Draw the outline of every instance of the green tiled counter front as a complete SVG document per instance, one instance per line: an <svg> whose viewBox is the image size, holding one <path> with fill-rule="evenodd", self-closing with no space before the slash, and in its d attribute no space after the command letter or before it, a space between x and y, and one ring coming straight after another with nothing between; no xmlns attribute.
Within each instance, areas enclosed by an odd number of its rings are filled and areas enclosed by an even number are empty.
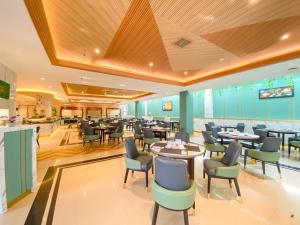
<svg viewBox="0 0 300 225"><path fill-rule="evenodd" d="M0 175L1 201L0 213L4 213L7 209L7 206L11 205L27 193L35 190L36 182L36 145L35 138L36 134L35 130L35 126L18 126L14 127L0 128L1 147L0 150L0 156L1 160L0 161L1 171Z"/></svg>

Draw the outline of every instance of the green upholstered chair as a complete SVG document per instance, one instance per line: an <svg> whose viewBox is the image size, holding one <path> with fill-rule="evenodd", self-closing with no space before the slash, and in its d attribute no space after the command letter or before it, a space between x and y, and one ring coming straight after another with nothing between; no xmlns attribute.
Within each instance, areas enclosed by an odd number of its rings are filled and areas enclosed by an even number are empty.
<svg viewBox="0 0 300 225"><path fill-rule="evenodd" d="M124 185L126 184L129 171L130 169L132 172L136 171L145 172L146 178L146 188L148 188L148 172L151 167L153 169L153 157L144 152L138 152L136 146L135 141L133 137L130 137L125 139L125 144L126 154L124 160L125 158L126 171L124 181Z"/></svg>
<svg viewBox="0 0 300 225"><path fill-rule="evenodd" d="M272 137L269 137L265 138L261 147L259 150L253 149L247 149L245 150L244 161L244 168L246 167L247 159L247 157L261 161L262 161L262 166L264 176L265 174L265 162L273 163L277 165L277 168L280 175L281 175L279 160L280 158L280 153L279 151L282 140L281 138Z"/></svg>
<svg viewBox="0 0 300 225"><path fill-rule="evenodd" d="M134 138L135 140L139 140L139 143L143 142L143 135L142 131L141 126L140 124L135 124L134 127Z"/></svg>
<svg viewBox="0 0 300 225"><path fill-rule="evenodd" d="M289 138L288 145L288 157L290 157L291 149L291 147L294 147L296 149L298 148L300 151L300 137L296 137L298 138L290 139Z"/></svg>
<svg viewBox="0 0 300 225"><path fill-rule="evenodd" d="M83 143L83 147L84 147L86 142L90 142L91 147L93 145L91 144L95 141L99 141L101 147L101 137L99 135L95 134L94 135L94 130L90 125L86 125L82 127L83 131L82 135Z"/></svg>
<svg viewBox="0 0 300 225"><path fill-rule="evenodd" d="M143 131L144 135L143 140L143 151L144 151L147 144L148 148L149 149L150 149L150 145L159 141L161 140L159 138L155 138L155 135L152 129L150 128L144 128Z"/></svg>
<svg viewBox="0 0 300 225"><path fill-rule="evenodd" d="M212 157L212 153L215 152L218 154L220 153L224 153L225 151L225 146L222 145L218 143L216 139L213 137L211 132L209 131L202 131L202 134L204 139L204 143L205 151L203 155L203 157L205 156L206 152L206 151L210 151L210 157Z"/></svg>
<svg viewBox="0 0 300 225"><path fill-rule="evenodd" d="M121 138L123 142L123 131L124 127L123 123L121 124L119 124L115 130L111 133L109 133L109 137L108 142L113 139L115 143L116 138L118 141L118 145L119 143L120 138Z"/></svg>
<svg viewBox="0 0 300 225"><path fill-rule="evenodd" d="M188 214L187 210L193 206L195 202L196 186L194 181L188 179L188 175L187 164L183 161L159 156L155 158L155 180L152 185L152 195L155 202L152 221L152 225L155 225L156 223L159 207L160 206L170 210L177 211L183 211L185 225L189 225L188 218Z"/></svg>
<svg viewBox="0 0 300 225"><path fill-rule="evenodd" d="M203 178L205 178L205 174L207 174L208 178L208 198L210 194L211 178L214 178L225 179L229 180L230 188L231 186L232 179L234 181L238 196L241 197L241 195L237 179L240 171L240 165L238 161L242 149L241 145L235 142L231 142L228 148L226 148L223 158L209 159L205 159L203 162Z"/></svg>

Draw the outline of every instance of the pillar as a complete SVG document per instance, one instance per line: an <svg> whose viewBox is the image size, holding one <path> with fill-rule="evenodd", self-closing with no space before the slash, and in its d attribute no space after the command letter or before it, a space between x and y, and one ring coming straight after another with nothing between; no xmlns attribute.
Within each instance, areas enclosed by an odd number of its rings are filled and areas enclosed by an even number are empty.
<svg viewBox="0 0 300 225"><path fill-rule="evenodd" d="M191 133L194 131L193 122L193 95L187 91L184 91L179 93L179 97L180 107L179 112L180 110L180 129L185 131L186 132Z"/></svg>

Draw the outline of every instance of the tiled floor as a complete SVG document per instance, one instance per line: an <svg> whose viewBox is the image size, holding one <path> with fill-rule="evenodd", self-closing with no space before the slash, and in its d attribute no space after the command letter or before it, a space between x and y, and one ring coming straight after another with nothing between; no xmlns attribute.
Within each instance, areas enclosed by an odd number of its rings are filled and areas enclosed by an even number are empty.
<svg viewBox="0 0 300 225"><path fill-rule="evenodd" d="M59 225L81 225L116 224L121 225L150 224L153 207L152 194L145 189L144 173L135 173L134 177L129 176L127 186L123 189L124 165L121 157L108 160L76 165L62 169L60 183L57 182L58 172L56 173L43 219L41 224L49 224L52 218L52 224ZM266 177L262 177L261 164L249 165L246 170L241 170L239 181L243 202L237 201L235 189L230 189L227 180L212 180L211 198L207 200L207 180L202 179L202 157L197 157L195 163L195 176L198 189L196 197L196 206L195 215L189 215L190 225L221 224L245 224L258 225L262 224L287 225L300 224L300 191L299 172L283 169L282 179L280 179L275 166L266 165ZM38 162L38 181L41 182L49 166L58 165L104 157L112 155L117 155L124 152L123 145L104 151L96 148L87 153L70 154L57 158L45 158ZM10 208L6 214L0 216L0 224L11 225L24 224L36 193L29 195ZM51 151L62 151L72 149L82 152L81 145L63 146L57 146L62 137L59 132L50 139L41 139L41 146L40 153ZM184 223L182 213L173 212L160 208L157 224L175 225ZM57 184L57 195L53 193ZM53 215L48 213L52 211ZM54 201L56 195L56 203Z"/></svg>

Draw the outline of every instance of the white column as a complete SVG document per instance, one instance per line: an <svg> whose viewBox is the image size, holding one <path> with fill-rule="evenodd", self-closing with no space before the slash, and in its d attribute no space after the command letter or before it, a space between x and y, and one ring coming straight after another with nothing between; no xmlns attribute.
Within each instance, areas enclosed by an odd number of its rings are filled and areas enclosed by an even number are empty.
<svg viewBox="0 0 300 225"><path fill-rule="evenodd" d="M207 89L205 90L204 99L204 114L205 118L213 118L213 102L212 89Z"/></svg>

